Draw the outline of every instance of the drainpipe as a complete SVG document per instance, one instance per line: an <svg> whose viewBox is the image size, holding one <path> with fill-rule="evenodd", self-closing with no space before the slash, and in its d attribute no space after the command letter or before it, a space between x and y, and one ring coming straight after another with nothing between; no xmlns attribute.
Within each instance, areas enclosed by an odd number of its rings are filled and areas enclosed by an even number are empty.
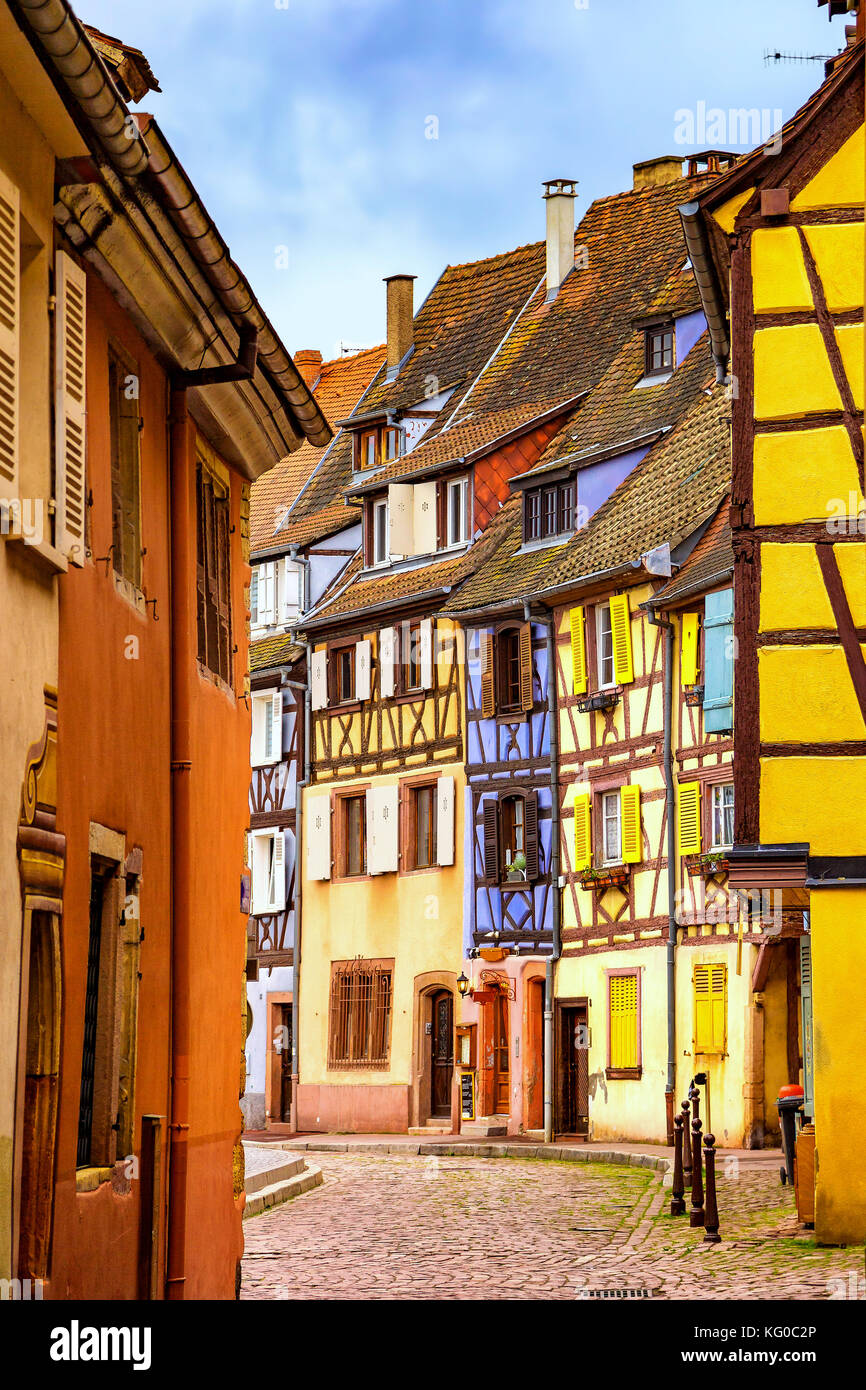
<svg viewBox="0 0 866 1390"><path fill-rule="evenodd" d="M672 703L674 644L675 625L669 620L660 617L649 607L648 620L651 625L664 629L666 638L665 642L663 688L663 753L667 826L668 935L667 946L667 1076L665 1094L667 1143L672 1146L674 1139L674 1098L676 1078L676 1008L675 991L676 983L675 958L677 939L676 905L677 875L675 828L675 799L672 751Z"/></svg>
<svg viewBox="0 0 866 1390"><path fill-rule="evenodd" d="M311 692L310 677L312 649L309 641L306 645L306 680L303 687L304 759L304 774L296 788L296 834L295 897L293 931L292 1052L290 1131L296 1134L298 1127L297 1115L299 1078L299 996L302 935L301 931L303 882L303 791L310 784L311 772ZM299 683L292 682L293 687L300 689Z"/></svg>
<svg viewBox="0 0 866 1390"><path fill-rule="evenodd" d="M166 1297L176 1302L185 1299L189 1117L189 1088L191 948L190 937L191 898L190 846L192 842L191 787L191 703L190 676L195 667L194 616L190 578L194 572L193 530L190 491L190 425L185 390L172 390L170 420L170 548L171 782L171 1098Z"/></svg>
<svg viewBox="0 0 866 1390"><path fill-rule="evenodd" d="M552 614L535 619L545 627L547 662L547 694L549 721L549 744L551 803L551 854L550 875L552 890L552 949L545 966L544 1024L544 1076L543 1081L544 1143L552 1143L554 1135L554 999L555 967L561 953L561 900L559 883L560 873L560 814L558 772L559 749L555 670L555 644ZM530 604L524 600L524 620L530 622Z"/></svg>

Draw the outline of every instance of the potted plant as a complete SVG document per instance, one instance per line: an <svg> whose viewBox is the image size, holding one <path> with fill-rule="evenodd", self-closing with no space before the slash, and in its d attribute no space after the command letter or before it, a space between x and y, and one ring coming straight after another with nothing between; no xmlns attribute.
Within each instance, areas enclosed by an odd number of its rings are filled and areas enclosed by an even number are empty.
<svg viewBox="0 0 866 1390"><path fill-rule="evenodd" d="M604 888L621 885L627 882L629 878L629 867L623 863L589 868L583 871L580 881L582 887Z"/></svg>
<svg viewBox="0 0 866 1390"><path fill-rule="evenodd" d="M517 852L511 860L506 865L508 882L526 882L526 858L524 852Z"/></svg>

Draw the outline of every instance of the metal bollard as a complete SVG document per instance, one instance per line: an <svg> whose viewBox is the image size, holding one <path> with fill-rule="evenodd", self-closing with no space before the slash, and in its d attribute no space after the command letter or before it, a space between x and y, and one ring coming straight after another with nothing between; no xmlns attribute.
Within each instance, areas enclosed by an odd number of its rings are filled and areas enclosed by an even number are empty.
<svg viewBox="0 0 866 1390"><path fill-rule="evenodd" d="M706 1167L706 1182L705 1215L704 1223L706 1231L704 1238L704 1243L714 1244L720 1242L721 1238L718 1232L719 1224L717 1205L715 1173L715 1137L710 1133L704 1137L704 1144Z"/></svg>
<svg viewBox="0 0 866 1390"><path fill-rule="evenodd" d="M690 1188L691 1180L692 1162L691 1158L690 1119L689 1113L690 1109L689 1100L685 1100L681 1104L683 1131L683 1179L685 1188Z"/></svg>
<svg viewBox="0 0 866 1390"><path fill-rule="evenodd" d="M682 1114L676 1114L674 1121L674 1160L672 1194L670 1205L670 1216L676 1216L684 1214L685 1210L684 1193L685 1189L683 1171L683 1150L684 1134L683 1130L684 1120Z"/></svg>
<svg viewBox="0 0 866 1390"><path fill-rule="evenodd" d="M698 1115L692 1121L692 1179L690 1221L690 1227L695 1228L704 1227L704 1202L701 1137L702 1123Z"/></svg>

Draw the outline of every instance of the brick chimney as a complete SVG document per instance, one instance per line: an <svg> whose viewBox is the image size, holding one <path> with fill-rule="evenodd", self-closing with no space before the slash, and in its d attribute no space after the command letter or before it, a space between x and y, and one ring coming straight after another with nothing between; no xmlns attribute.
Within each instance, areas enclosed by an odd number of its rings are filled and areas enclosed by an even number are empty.
<svg viewBox="0 0 866 1390"><path fill-rule="evenodd" d="M683 178L683 159L678 156L661 156L634 164L633 169L633 190L660 186Z"/></svg>
<svg viewBox="0 0 866 1390"><path fill-rule="evenodd" d="M307 386L311 391L319 377L323 360L321 351L314 349L303 349L296 351L293 355L294 365Z"/></svg>
<svg viewBox="0 0 866 1390"><path fill-rule="evenodd" d="M393 379L397 374L399 365L414 342L413 301L413 289L414 275L399 274L384 278L386 286L386 329L387 351L386 362L388 379Z"/></svg>
<svg viewBox="0 0 866 1390"><path fill-rule="evenodd" d="M555 299L561 284L574 265L574 203L577 181L568 179L556 179L543 182L546 211L546 269L547 301Z"/></svg>

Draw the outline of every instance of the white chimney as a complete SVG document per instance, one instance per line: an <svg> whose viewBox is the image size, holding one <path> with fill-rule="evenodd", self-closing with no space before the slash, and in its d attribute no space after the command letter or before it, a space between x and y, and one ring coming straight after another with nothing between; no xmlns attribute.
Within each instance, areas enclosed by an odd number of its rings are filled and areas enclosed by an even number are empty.
<svg viewBox="0 0 866 1390"><path fill-rule="evenodd" d="M544 182L546 206L546 278L548 302L554 300L561 284L574 265L574 203L577 181L568 179L557 179Z"/></svg>

